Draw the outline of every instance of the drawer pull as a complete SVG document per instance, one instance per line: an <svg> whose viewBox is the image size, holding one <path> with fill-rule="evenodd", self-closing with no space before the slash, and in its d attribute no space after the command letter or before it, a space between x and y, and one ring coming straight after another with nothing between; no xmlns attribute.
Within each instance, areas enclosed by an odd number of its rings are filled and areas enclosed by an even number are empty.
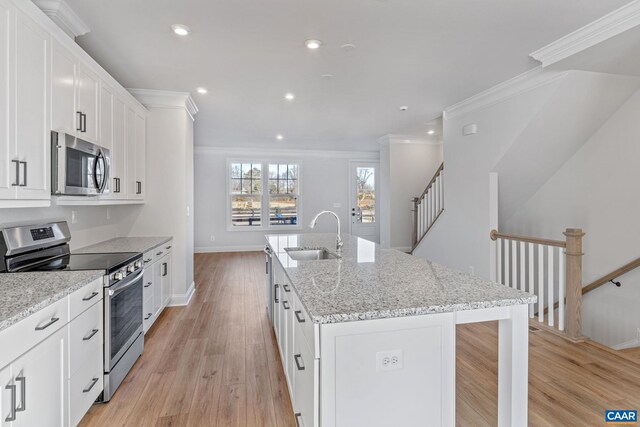
<svg viewBox="0 0 640 427"><path fill-rule="evenodd" d="M151 258L144 260L144 263L148 263L152 261L152 258Z"/></svg>
<svg viewBox="0 0 640 427"><path fill-rule="evenodd" d="M299 323L304 323L307 321L301 315L301 310L295 310L294 313L296 318Z"/></svg>
<svg viewBox="0 0 640 427"><path fill-rule="evenodd" d="M170 245L165 247L166 250L169 250L173 247Z"/></svg>
<svg viewBox="0 0 640 427"><path fill-rule="evenodd" d="M156 256L159 256L163 254L163 251L159 251L161 252L156 253Z"/></svg>
<svg viewBox="0 0 640 427"><path fill-rule="evenodd" d="M26 410L26 378L23 376L18 376L17 378L16 376L16 381L21 383L21 406L15 408L16 413L17 412L21 412Z"/></svg>
<svg viewBox="0 0 640 427"><path fill-rule="evenodd" d="M6 417L5 421L8 422L15 421L16 419L16 385L8 385L4 387L6 388L4 389L11 390L11 397L10 412L8 416Z"/></svg>
<svg viewBox="0 0 640 427"><path fill-rule="evenodd" d="M144 320L148 320L152 317L152 313L148 313L146 317L145 316Z"/></svg>
<svg viewBox="0 0 640 427"><path fill-rule="evenodd" d="M296 423L296 427L302 427L304 426L302 422L300 421L302 418L302 414L300 413L296 413L294 414Z"/></svg>
<svg viewBox="0 0 640 427"><path fill-rule="evenodd" d="M280 302L278 296L278 292L279 284L275 284L274 289L274 301L275 303L279 303Z"/></svg>
<svg viewBox="0 0 640 427"><path fill-rule="evenodd" d="M288 301L283 301L283 306L285 310L289 310L290 309L290 305L289 305Z"/></svg>
<svg viewBox="0 0 640 427"><path fill-rule="evenodd" d="M83 393L87 393L91 391L91 390L96 384L99 380L99 378L97 377L93 377L89 385L85 388L83 389Z"/></svg>
<svg viewBox="0 0 640 427"><path fill-rule="evenodd" d="M285 292L289 292L291 291L290 287L286 284L285 285L284 283L283 288L285 291Z"/></svg>
<svg viewBox="0 0 640 427"><path fill-rule="evenodd" d="M89 340L99 332L99 329L92 329L92 330L88 336L83 337L83 341L87 341Z"/></svg>
<svg viewBox="0 0 640 427"><path fill-rule="evenodd" d="M83 301L88 301L92 299L96 296L99 295L99 292L95 291L91 293L92 294L88 296L83 298Z"/></svg>
<svg viewBox="0 0 640 427"><path fill-rule="evenodd" d="M52 325L61 319L54 317L50 319L50 321L45 324L41 326L37 326L35 329L36 331L40 331L45 329Z"/></svg>
<svg viewBox="0 0 640 427"><path fill-rule="evenodd" d="M147 282L146 286L145 284L144 287L145 288L147 288L151 286L152 284L152 282Z"/></svg>
<svg viewBox="0 0 640 427"><path fill-rule="evenodd" d="M305 367L303 363L302 362L302 358L301 354L296 354L294 355L294 359L297 369L300 371L305 370Z"/></svg>

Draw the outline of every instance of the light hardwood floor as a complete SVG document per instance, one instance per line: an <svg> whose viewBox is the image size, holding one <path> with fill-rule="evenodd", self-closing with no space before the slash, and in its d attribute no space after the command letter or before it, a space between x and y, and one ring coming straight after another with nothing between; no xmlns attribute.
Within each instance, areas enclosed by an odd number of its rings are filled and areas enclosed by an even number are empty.
<svg viewBox="0 0 640 427"><path fill-rule="evenodd" d="M190 306L166 309L145 338L145 351L109 404L94 405L82 422L82 426L143 426L147 425L200 426L296 426L274 337L268 322L264 305L264 256L260 253L236 253L232 254L197 254L195 260L195 277L197 289ZM550 333L539 331L530 333L529 424L535 426L572 426L603 425L604 409L640 409L640 365L589 344L572 344ZM457 424L461 426L493 426L497 424L497 326L495 322L457 327Z"/></svg>

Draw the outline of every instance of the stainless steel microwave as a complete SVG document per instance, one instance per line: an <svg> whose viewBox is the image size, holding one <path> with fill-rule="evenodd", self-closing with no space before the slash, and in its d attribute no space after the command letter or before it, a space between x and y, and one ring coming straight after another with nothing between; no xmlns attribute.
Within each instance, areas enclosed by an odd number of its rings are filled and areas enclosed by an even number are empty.
<svg viewBox="0 0 640 427"><path fill-rule="evenodd" d="M69 134L54 131L51 136L52 180L52 195L70 195L89 196L109 193L109 182L110 150L81 139Z"/></svg>

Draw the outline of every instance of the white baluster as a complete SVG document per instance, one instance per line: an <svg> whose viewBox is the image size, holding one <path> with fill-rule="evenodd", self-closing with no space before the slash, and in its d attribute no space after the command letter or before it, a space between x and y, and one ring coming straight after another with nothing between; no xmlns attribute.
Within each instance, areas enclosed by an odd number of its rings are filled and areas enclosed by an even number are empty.
<svg viewBox="0 0 640 427"><path fill-rule="evenodd" d="M529 254L528 252L529 263L528 261L529 269L529 277L527 291L535 294L534 271L534 244L529 242L528 248ZM534 319L534 305L529 303L529 317Z"/></svg>
<svg viewBox="0 0 640 427"><path fill-rule="evenodd" d="M515 289L519 288L518 287L518 271L517 254L517 250L518 242L514 241L511 242L512 246L511 250L512 262L512 282L511 287Z"/></svg>
<svg viewBox="0 0 640 427"><path fill-rule="evenodd" d="M548 292L548 326L554 326L554 308L553 310L554 302L554 247L550 246L548 249L548 266L547 270Z"/></svg>
<svg viewBox="0 0 640 427"><path fill-rule="evenodd" d="M544 246L538 243L538 256L537 260L538 266L538 316L540 322L544 322Z"/></svg>
<svg viewBox="0 0 640 427"><path fill-rule="evenodd" d="M510 240L504 240L504 285L510 287L511 285L511 276L510 272L511 270L510 259L510 255L511 247Z"/></svg>
<svg viewBox="0 0 640 427"><path fill-rule="evenodd" d="M497 247L497 271L496 278L499 284L504 284L504 277L502 273L502 249L503 239L498 238L496 241Z"/></svg>
<svg viewBox="0 0 640 427"><path fill-rule="evenodd" d="M525 278L526 271L525 242L520 242L520 280L519 289L525 291L526 289L526 276Z"/></svg>
<svg viewBox="0 0 640 427"><path fill-rule="evenodd" d="M565 277L565 255L563 250L559 249L558 251L559 255L558 261L559 291L559 308L558 329L563 332L565 328L565 288L566 284Z"/></svg>

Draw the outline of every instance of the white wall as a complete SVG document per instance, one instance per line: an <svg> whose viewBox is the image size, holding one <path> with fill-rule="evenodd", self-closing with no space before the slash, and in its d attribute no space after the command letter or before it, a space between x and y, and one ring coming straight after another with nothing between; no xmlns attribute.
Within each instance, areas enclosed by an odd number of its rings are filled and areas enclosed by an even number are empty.
<svg viewBox="0 0 640 427"><path fill-rule="evenodd" d="M630 261L640 256L640 168L637 163L640 158L640 121L637 116L640 109L640 91L634 94L532 198L521 207L513 217L501 225L506 232L554 238L561 238L561 232L567 227L581 227L586 234L584 240L583 277L586 284ZM640 269L618 278L623 284L621 289L610 283L585 296L583 310L583 333L608 346L640 345L638 340L640 324Z"/></svg>
<svg viewBox="0 0 640 427"><path fill-rule="evenodd" d="M268 233L285 232L309 232L308 223L317 212L326 209L335 211L340 217L344 232L349 232L350 217L349 184L349 162L353 160L379 160L379 152L347 152L329 151L279 150L275 148L271 150L235 150L195 147L195 252L243 250L261 250L265 243L264 235ZM227 231L227 177L229 160L278 161L297 162L300 166L299 228L288 231L259 230L255 231ZM335 220L328 217L321 217L314 232L335 232ZM341 207L333 207L338 202ZM211 236L215 236L215 241L211 241Z"/></svg>

